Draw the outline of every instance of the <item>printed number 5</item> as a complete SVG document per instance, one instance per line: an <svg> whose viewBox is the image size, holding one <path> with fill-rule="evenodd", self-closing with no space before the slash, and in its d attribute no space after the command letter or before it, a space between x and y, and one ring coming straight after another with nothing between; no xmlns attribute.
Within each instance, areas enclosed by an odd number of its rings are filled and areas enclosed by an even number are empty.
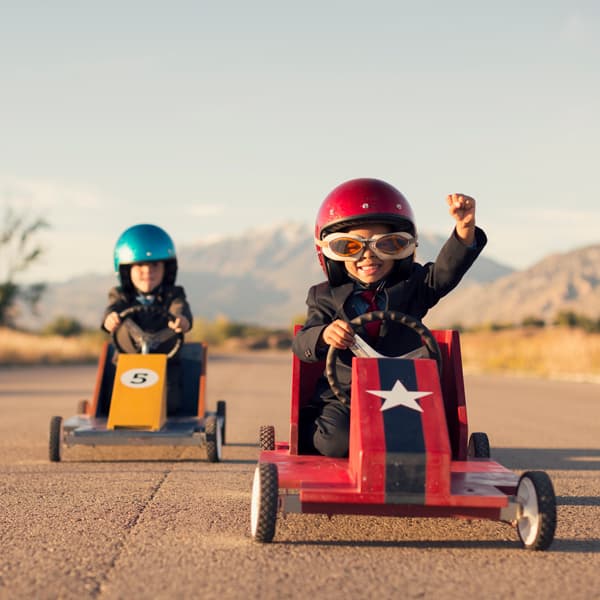
<svg viewBox="0 0 600 600"><path fill-rule="evenodd" d="M135 372L131 378L130 383L133 384L141 385L145 383L148 379L148 373L142 372Z"/></svg>
<svg viewBox="0 0 600 600"><path fill-rule="evenodd" d="M121 375L121 380L122 384L133 389L141 389L153 386L161 379L158 373L150 369L143 370L139 369L130 369Z"/></svg>

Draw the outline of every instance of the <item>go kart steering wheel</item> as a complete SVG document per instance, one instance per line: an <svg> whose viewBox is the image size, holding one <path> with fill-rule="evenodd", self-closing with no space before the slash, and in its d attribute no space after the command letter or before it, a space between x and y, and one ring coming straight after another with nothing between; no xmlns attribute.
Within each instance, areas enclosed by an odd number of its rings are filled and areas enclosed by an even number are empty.
<svg viewBox="0 0 600 600"><path fill-rule="evenodd" d="M416 332L421 338L424 344L423 348L428 352L429 357L435 360L441 375L442 361L441 352L437 341L429 329L419 320L409 315L394 311L372 311L374 312L365 313L349 321L349 324L357 327L361 327L370 322L377 321L397 322ZM330 346L327 354L325 371L328 382L336 397L343 403L349 403L350 398L346 392L341 389L338 378L337 373L336 361L339 350L333 346ZM415 357L415 351L412 351L394 358Z"/></svg>
<svg viewBox="0 0 600 600"><path fill-rule="evenodd" d="M120 353L128 353L120 346L116 333L124 326L131 337L134 345L140 354L149 354L164 342L174 339L173 346L167 354L167 358L174 356L183 344L184 336L183 332L178 332L168 327L162 329L156 332L152 333L144 331L131 317L136 314L141 313L153 313L160 317L164 317L167 322L173 322L177 318L164 307L159 305L135 305L122 311L119 315L121 322L113 331L111 335L113 344Z"/></svg>

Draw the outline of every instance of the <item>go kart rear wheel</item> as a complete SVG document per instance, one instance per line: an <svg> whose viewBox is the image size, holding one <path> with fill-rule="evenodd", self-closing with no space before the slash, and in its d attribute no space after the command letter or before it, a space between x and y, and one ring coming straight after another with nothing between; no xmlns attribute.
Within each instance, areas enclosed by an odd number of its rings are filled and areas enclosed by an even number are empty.
<svg viewBox="0 0 600 600"><path fill-rule="evenodd" d="M219 400L217 403L217 417L222 420L221 430L221 434L222 444L225 445L226 443L226 402L223 400Z"/></svg>
<svg viewBox="0 0 600 600"><path fill-rule="evenodd" d="M491 454L489 439L486 433L482 432L473 432L470 436L468 445L467 456L470 458L490 458Z"/></svg>
<svg viewBox="0 0 600 600"><path fill-rule="evenodd" d="M63 418L60 416L53 416L50 421L49 442L49 460L53 462L60 462L62 457L63 427Z"/></svg>
<svg viewBox="0 0 600 600"><path fill-rule="evenodd" d="M517 529L519 537L525 549L534 550L546 550L553 541L556 527L556 498L552 483L548 475L542 471L530 471L524 473L519 480L516 496L521 508L520 514L517 520Z"/></svg>
<svg viewBox="0 0 600 600"><path fill-rule="evenodd" d="M274 426L270 425L261 425L259 431L259 436L260 440L259 445L261 450L265 450L269 451L275 449L275 430Z"/></svg>
<svg viewBox="0 0 600 600"><path fill-rule="evenodd" d="M267 543L271 542L275 534L278 504L278 475L277 466L272 463L259 463L255 470L252 489L251 508L251 535L256 542Z"/></svg>
<svg viewBox="0 0 600 600"><path fill-rule="evenodd" d="M205 434L207 454L207 460L210 462L218 462L221 460L222 452L222 446L221 429L219 426L218 421L216 416L211 415L205 418Z"/></svg>

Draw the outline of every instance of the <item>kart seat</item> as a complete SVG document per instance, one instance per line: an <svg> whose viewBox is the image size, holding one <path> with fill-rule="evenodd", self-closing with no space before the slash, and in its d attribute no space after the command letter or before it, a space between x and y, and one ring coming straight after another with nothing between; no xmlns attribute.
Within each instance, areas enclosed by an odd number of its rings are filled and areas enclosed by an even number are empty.
<svg viewBox="0 0 600 600"><path fill-rule="evenodd" d="M300 409L309 404L313 397L317 381L323 374L325 367L325 361L321 361L313 363L302 362L296 355L292 353L292 387L290 426L290 454L298 454L299 421Z"/></svg>
<svg viewBox="0 0 600 600"><path fill-rule="evenodd" d="M205 388L207 353L207 346L203 343L187 343L182 346L180 357L182 372L183 400L177 416L204 416L205 408Z"/></svg>
<svg viewBox="0 0 600 600"><path fill-rule="evenodd" d="M96 382L95 389L91 404L91 414L98 418L107 418L109 413L110 403L116 367L113 361L115 353L115 348L110 342L104 342L101 352L98 363Z"/></svg>

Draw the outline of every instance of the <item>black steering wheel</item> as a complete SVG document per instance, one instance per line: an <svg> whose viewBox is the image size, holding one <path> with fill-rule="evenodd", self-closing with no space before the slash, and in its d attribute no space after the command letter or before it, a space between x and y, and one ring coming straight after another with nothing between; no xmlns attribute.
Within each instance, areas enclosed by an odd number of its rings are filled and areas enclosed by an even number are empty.
<svg viewBox="0 0 600 600"><path fill-rule="evenodd" d="M372 321L391 321L399 323L416 332L421 338L423 346L420 350L425 350L428 357L436 361L440 375L442 368L442 358L440 349L437 341L430 330L419 320L409 315L394 311L375 311L365 313L349 321L350 325L361 327ZM330 346L327 354L325 371L328 382L336 397L343 403L349 403L350 397L340 386L337 374L337 357L339 350L333 346ZM418 352L412 351L394 358L415 358Z"/></svg>
<svg viewBox="0 0 600 600"><path fill-rule="evenodd" d="M128 352L120 346L116 333L123 327L125 327L131 338L134 345L140 354L148 354L165 342L173 339L173 345L167 353L167 358L170 358L176 354L183 343L184 337L183 332L178 332L168 327L166 327L156 332L152 333L144 331L131 317L139 313L154 314L165 319L168 322L173 322L177 318L164 307L159 305L135 305L122 311L119 315L121 321L111 334L113 344L119 352L124 353Z"/></svg>

